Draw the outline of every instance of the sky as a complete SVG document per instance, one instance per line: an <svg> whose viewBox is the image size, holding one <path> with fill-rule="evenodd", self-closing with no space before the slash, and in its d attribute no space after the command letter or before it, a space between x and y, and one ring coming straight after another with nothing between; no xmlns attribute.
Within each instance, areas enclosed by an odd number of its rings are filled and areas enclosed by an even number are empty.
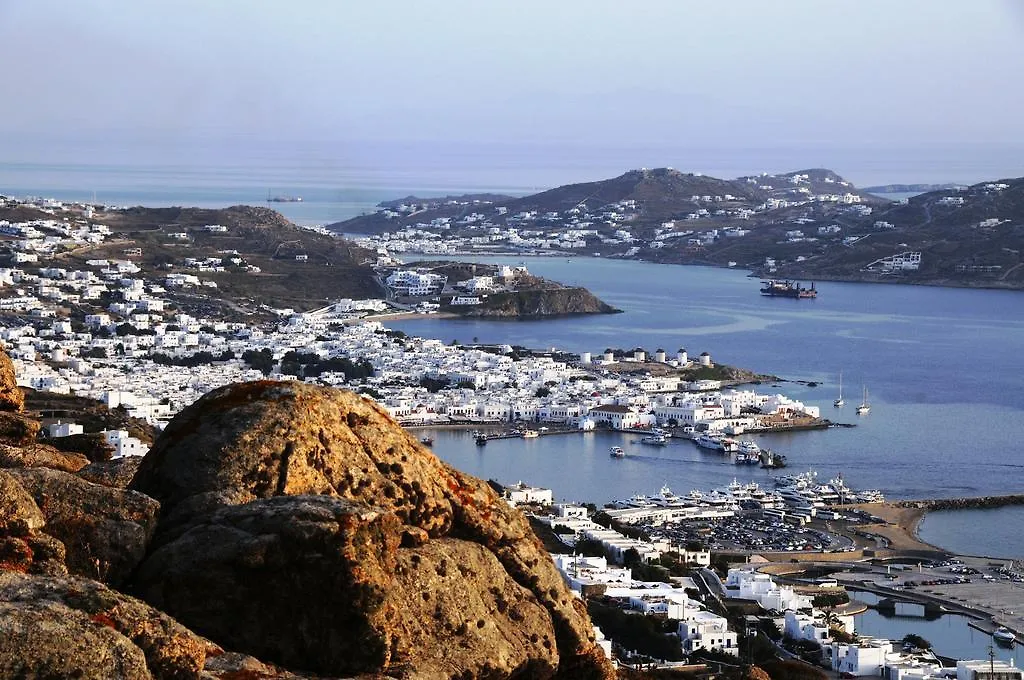
<svg viewBox="0 0 1024 680"><path fill-rule="evenodd" d="M818 149L820 158L868 149L949 148L930 162L956 164L958 148L996 156L1009 172L1024 145L1024 3L1019 0L859 0L855 2L718 0L651 0L642 3L596 0L437 1L191 0L0 0L0 63L6 65L5 103L0 108L0 141L13 161L32 163L103 158L143 162L199 149L224 160L254 149L298 163L343 151L354 164L375 156L400 160L404 149L445 148L451 163L486 148L492 153L566 155L585 165L603 157L644 160L644 155L709 157L713 151Z"/></svg>

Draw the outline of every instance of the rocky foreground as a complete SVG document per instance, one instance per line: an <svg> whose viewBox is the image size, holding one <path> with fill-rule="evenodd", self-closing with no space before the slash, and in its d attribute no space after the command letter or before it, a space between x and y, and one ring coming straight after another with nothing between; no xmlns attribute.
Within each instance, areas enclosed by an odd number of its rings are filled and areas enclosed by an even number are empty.
<svg viewBox="0 0 1024 680"><path fill-rule="evenodd" d="M486 484L443 464L374 404L350 393L292 382L244 383L217 389L178 414L144 459L101 462L36 441L39 423L25 412L10 360L0 352L0 677L110 679L381 678L612 678L613 668L595 643L586 609L568 590L523 516L506 505Z"/></svg>

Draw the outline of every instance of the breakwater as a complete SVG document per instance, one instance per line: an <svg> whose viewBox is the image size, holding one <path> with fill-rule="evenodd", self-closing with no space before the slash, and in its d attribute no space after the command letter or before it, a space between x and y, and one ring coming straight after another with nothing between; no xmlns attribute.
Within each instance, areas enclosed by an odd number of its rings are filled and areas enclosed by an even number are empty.
<svg viewBox="0 0 1024 680"><path fill-rule="evenodd" d="M898 507L922 509L928 511L974 509L995 508L1018 505L1024 505L1024 494L1014 494L1012 495L1003 495L941 499L910 500L894 503Z"/></svg>

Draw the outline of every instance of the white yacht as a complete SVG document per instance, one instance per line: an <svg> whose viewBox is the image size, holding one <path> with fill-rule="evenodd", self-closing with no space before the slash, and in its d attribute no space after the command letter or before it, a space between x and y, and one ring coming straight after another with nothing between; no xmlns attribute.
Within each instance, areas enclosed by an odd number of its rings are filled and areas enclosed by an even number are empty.
<svg viewBox="0 0 1024 680"><path fill-rule="evenodd" d="M640 441L643 444L658 446L665 446L668 442L667 438L661 434L652 434L642 438Z"/></svg>
<svg viewBox="0 0 1024 680"><path fill-rule="evenodd" d="M724 449L723 443L721 438L707 433L699 433L693 440L697 446L708 449L718 451L723 451Z"/></svg>
<svg viewBox="0 0 1024 680"><path fill-rule="evenodd" d="M868 394L866 386L864 386L863 391L863 399L860 405L857 406L856 411L857 415L862 415L866 414L870 412L870 405L868 401Z"/></svg>
<svg viewBox="0 0 1024 680"><path fill-rule="evenodd" d="M1007 644L1013 644L1016 640L1016 635L1010 630L1004 627L998 627L992 634L993 639L998 643Z"/></svg>
<svg viewBox="0 0 1024 680"><path fill-rule="evenodd" d="M618 446L612 446L610 449L610 453L611 457L617 458L621 458L625 456L625 452L623 448Z"/></svg>

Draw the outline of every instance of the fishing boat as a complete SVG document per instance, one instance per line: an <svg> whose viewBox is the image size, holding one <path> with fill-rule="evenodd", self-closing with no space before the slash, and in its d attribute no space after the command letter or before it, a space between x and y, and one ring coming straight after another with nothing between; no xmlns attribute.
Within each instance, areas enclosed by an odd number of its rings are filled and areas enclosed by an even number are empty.
<svg viewBox="0 0 1024 680"><path fill-rule="evenodd" d="M837 408L841 408L845 403L842 394L842 374L840 371L839 376L839 384L838 397L833 401L833 406Z"/></svg>
<svg viewBox="0 0 1024 680"><path fill-rule="evenodd" d="M623 448L618 446L612 446L610 449L610 453L611 457L616 458L621 458L625 457L625 452Z"/></svg>
<svg viewBox="0 0 1024 680"><path fill-rule="evenodd" d="M870 405L868 401L868 392L866 386L864 386L863 391L863 398L861 404L857 405L856 412L859 416L870 412Z"/></svg>

